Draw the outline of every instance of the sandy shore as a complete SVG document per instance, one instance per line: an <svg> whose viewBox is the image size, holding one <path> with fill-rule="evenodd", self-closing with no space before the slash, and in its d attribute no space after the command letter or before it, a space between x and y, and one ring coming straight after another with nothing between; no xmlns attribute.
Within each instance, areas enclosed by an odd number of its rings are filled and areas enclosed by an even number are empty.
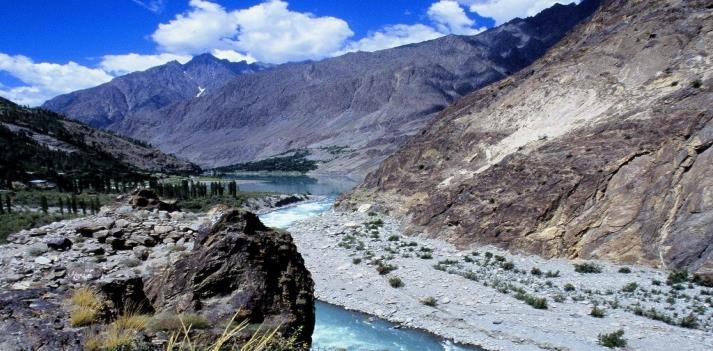
<svg viewBox="0 0 713 351"><path fill-rule="evenodd" d="M400 224L393 219L361 213L337 213L329 211L318 216L293 223L289 228L315 280L317 297L323 301L370 314L411 327L423 329L458 342L477 345L489 350L607 350L597 343L597 335L622 329L630 350L713 350L713 305L710 298L713 290L685 283L673 288L666 284L666 273L648 268L629 266L631 273L619 273L621 267L601 262L592 262L602 269L601 273L576 273L572 262L564 260L546 260L536 257L510 254L490 247L481 247L461 252L448 244L434 240L400 236ZM698 329L683 328L649 318L651 308L674 323L691 314L696 317ZM524 295L547 299L547 309L536 309L522 301ZM604 311L604 318L595 318L589 314L595 304ZM389 278L399 277L405 285L397 289L390 286ZM427 306L421 301L430 297L435 298L436 306ZM379 266L383 269L396 268L387 274L376 272ZM539 269L542 274L532 273L533 268ZM574 289L564 287L570 283Z"/></svg>

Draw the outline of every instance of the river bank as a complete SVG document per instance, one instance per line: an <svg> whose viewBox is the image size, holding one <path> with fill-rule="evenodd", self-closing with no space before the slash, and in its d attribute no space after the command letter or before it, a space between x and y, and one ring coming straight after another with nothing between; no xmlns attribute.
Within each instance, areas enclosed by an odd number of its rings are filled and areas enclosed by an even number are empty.
<svg viewBox="0 0 713 351"><path fill-rule="evenodd" d="M602 273L578 273L571 262L564 260L546 260L533 256L513 255L489 246L461 252L443 241L400 236L400 223L394 219L362 213L340 213L330 211L293 223L288 227L316 283L315 293L319 300L369 314L411 327L425 330L460 343L477 345L489 350L603 350L597 342L598 335L622 329L631 350L670 350L674 344L677 350L708 350L713 348L710 295L713 290L691 284L667 285L665 272L643 267L623 267L600 262L592 262ZM689 329L652 319L657 317L675 325L689 315L694 316L698 329ZM546 309L537 309L526 303L545 298ZM590 315L595 306L604 313L600 319ZM404 286L396 288L391 287L397 277ZM431 299L433 307L423 303Z"/></svg>

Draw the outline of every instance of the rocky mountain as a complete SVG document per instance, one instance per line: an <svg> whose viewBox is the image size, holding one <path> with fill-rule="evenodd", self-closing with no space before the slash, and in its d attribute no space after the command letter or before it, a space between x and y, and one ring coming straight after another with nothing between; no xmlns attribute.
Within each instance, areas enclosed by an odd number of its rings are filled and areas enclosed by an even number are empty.
<svg viewBox="0 0 713 351"><path fill-rule="evenodd" d="M712 82L713 8L708 1L653 0L641 1L608 0L590 21L578 28L535 64L500 82L465 97L446 109L420 134L382 164L360 187L339 202L344 208L365 203L377 203L382 209L406 219L411 233L447 239L459 245L488 244L548 257L593 258L673 269L687 269L713 279L713 146L713 87Z"/></svg>
<svg viewBox="0 0 713 351"><path fill-rule="evenodd" d="M260 63L249 64L245 61L236 63L219 59L209 54L204 54L195 57L184 65L175 61L140 72L136 72L116 78L109 82L95 87L59 96L45 103L42 107L65 114L94 127L108 128L136 114L154 111L171 104L196 98L216 91L233 78L241 74L259 71L269 67Z"/></svg>
<svg viewBox="0 0 713 351"><path fill-rule="evenodd" d="M136 172L195 173L200 170L196 165L161 152L144 143L93 128L79 122L69 120L53 112L41 109L22 107L0 97L0 177L0 181L4 185L16 181L29 181L28 177L43 178L54 181L60 185L61 178L81 179L90 181L98 176L110 177L116 180L136 179Z"/></svg>
<svg viewBox="0 0 713 351"><path fill-rule="evenodd" d="M208 168L263 159L292 150L304 150L313 153L309 156L325 162L319 163L321 173L343 173L360 175L376 165L421 128L436 114L461 96L499 80L525 67L541 56L575 26L597 8L600 0L586 0L577 5L557 5L531 18L515 20L475 36L449 36L434 40L371 53L359 52L317 62L290 63L252 74L242 74L232 79L223 87L211 94L170 104L158 109L153 106L117 118L107 110L99 114L86 111L85 105L101 94L95 88L46 102L46 107L84 121L99 120L108 129L159 145L162 150L183 156ZM346 151L336 155L319 151L334 149ZM158 67L156 71L166 70L170 67ZM112 100L108 94L100 100Z"/></svg>
<svg viewBox="0 0 713 351"><path fill-rule="evenodd" d="M0 246L0 261L4 268L0 276L0 314L0 350L165 350L170 335L181 331L181 322L190 324L193 343L202 346L216 340L234 316L236 322L246 322L253 326L262 325L264 331L277 330L277 339L290 340L290 350L308 350L315 321L313 282L289 234L266 228L254 213L220 206L207 214L159 211L157 206L145 206L160 200L149 190L140 190L124 202L104 207L99 215L65 221L13 234L9 244ZM241 333L237 338L250 337Z"/></svg>

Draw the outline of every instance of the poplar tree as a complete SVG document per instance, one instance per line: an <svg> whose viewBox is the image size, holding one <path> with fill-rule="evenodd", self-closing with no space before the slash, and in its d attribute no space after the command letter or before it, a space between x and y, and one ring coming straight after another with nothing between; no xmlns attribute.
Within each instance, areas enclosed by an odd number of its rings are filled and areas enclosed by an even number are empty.
<svg viewBox="0 0 713 351"><path fill-rule="evenodd" d="M48 213L48 202L46 196L42 195L40 200L41 202L41 207L42 211L46 216Z"/></svg>

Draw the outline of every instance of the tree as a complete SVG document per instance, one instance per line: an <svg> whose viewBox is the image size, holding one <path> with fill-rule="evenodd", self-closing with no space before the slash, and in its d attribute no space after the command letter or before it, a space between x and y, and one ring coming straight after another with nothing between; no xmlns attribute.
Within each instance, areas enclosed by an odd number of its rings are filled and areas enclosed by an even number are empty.
<svg viewBox="0 0 713 351"><path fill-rule="evenodd" d="M2 196L0 193L0 214L4 214L4 212L5 212L3 207L2 204Z"/></svg>
<svg viewBox="0 0 713 351"><path fill-rule="evenodd" d="M84 199L80 199L79 204L82 210L83 215L85 215L86 217L87 212L86 203Z"/></svg>
<svg viewBox="0 0 713 351"><path fill-rule="evenodd" d="M76 195L73 194L71 200L71 206L73 214L77 215L77 202Z"/></svg>
<svg viewBox="0 0 713 351"><path fill-rule="evenodd" d="M12 213L12 208L11 199L9 195L6 195L5 199L7 211L7 213Z"/></svg>
<svg viewBox="0 0 713 351"><path fill-rule="evenodd" d="M63 208L64 206L63 201L61 197L59 197L59 201L58 205L59 209L61 215L64 215L64 208Z"/></svg>
<svg viewBox="0 0 713 351"><path fill-rule="evenodd" d="M46 196L42 195L40 200L41 202L41 207L42 211L46 216L48 213L48 201L46 197Z"/></svg>

